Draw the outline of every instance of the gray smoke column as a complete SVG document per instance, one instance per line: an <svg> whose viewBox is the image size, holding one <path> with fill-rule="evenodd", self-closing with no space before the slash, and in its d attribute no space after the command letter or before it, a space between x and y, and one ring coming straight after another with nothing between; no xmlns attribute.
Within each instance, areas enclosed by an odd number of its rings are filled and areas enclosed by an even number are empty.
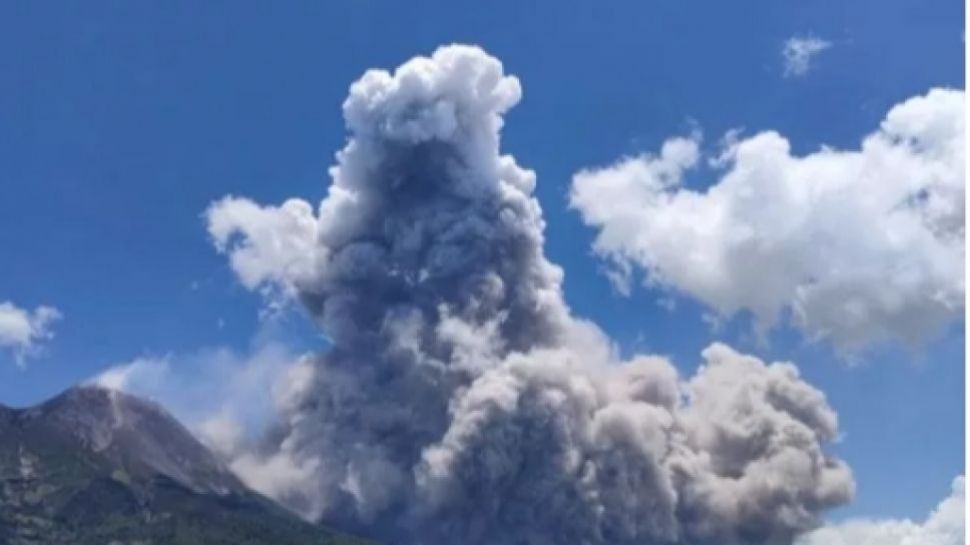
<svg viewBox="0 0 970 545"><path fill-rule="evenodd" d="M787 543L816 524L819 512L848 500L854 488L848 467L824 453L824 444L837 435L837 417L820 392L801 380L793 364L768 364L716 343L703 352L703 363L695 376L684 380L664 358L643 355L622 362L598 327L571 316L561 294L562 271L543 256L543 218L533 192L536 176L499 151L502 115L521 98L519 80L503 73L502 63L475 47L450 46L407 62L392 73L372 69L353 85L343 107L350 138L330 172L334 183L317 211L301 199L266 207L232 196L213 204L207 214L210 233L244 284L273 298L299 298L333 344L327 352L306 358L281 380L276 392L283 420L260 450L240 456L233 465L249 482L307 516L364 532L391 544L698 544Z"/></svg>

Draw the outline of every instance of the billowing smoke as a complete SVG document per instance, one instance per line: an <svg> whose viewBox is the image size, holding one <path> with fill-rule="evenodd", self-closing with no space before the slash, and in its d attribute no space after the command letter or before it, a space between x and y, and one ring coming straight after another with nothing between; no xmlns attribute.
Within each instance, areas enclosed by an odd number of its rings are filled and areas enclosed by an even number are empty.
<svg viewBox="0 0 970 545"><path fill-rule="evenodd" d="M837 433L837 417L820 392L801 380L793 364L763 362L716 343L703 352L703 364L693 378L683 379L666 359L642 355L622 362L606 337L593 325L571 316L561 294L562 271L543 256L543 218L533 192L536 176L499 151L502 115L521 98L518 79L504 74L501 63L475 47L452 46L407 62L393 73L371 70L352 86L343 108L350 136L331 171L333 182L318 211L299 199L269 208L232 196L214 204L207 213L211 236L246 286L278 297L300 299L333 345L294 367L280 383L276 395L284 419L261 450L237 458L235 467L248 481L307 516L374 536L387 543L428 544L694 544L791 543L797 535L816 526L820 512L849 499L854 487L848 467L823 451Z"/></svg>

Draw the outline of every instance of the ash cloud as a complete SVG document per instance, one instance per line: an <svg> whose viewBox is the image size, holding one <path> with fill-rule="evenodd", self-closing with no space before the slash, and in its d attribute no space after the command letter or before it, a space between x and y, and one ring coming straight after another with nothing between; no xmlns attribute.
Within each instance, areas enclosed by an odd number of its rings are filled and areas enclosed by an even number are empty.
<svg viewBox="0 0 970 545"><path fill-rule="evenodd" d="M350 137L331 171L332 185L317 209L299 198L271 207L231 196L213 204L207 212L210 235L245 285L275 298L300 300L333 345L289 369L276 389L281 421L261 448L237 457L233 466L252 484L305 515L395 543L643 544L786 544L817 525L820 512L849 500L854 485L847 465L825 453L825 445L837 435L837 417L821 393L803 381L791 363L766 363L716 343L704 351L699 372L686 379L664 358L642 355L623 362L597 326L572 316L562 297L562 271L543 256L543 215L533 192L536 176L499 151L503 115L521 99L520 83L495 59L476 47L450 46L408 61L392 73L372 69L352 85L343 109Z"/></svg>

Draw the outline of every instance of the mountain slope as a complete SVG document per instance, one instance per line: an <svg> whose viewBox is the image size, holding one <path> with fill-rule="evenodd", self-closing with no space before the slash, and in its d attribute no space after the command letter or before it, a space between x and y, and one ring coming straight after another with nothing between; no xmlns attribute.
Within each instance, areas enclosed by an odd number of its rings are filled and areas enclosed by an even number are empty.
<svg viewBox="0 0 970 545"><path fill-rule="evenodd" d="M34 408L16 410L0 406L0 545L78 545L133 544L144 545L349 544L362 543L307 523L248 489L195 438L159 406L122 393L94 387L78 387Z"/></svg>

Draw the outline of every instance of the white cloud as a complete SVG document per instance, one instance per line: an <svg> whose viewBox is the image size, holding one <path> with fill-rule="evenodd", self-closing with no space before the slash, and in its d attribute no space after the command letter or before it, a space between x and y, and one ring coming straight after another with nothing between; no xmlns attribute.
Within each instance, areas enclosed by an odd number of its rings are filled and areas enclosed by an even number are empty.
<svg viewBox="0 0 970 545"><path fill-rule="evenodd" d="M852 520L839 524L825 527L806 536L799 541L797 545L960 545L964 544L965 528L965 479L961 476L954 481L951 495L942 501L923 523L916 522L906 519L871 520L867 519Z"/></svg>
<svg viewBox="0 0 970 545"><path fill-rule="evenodd" d="M784 75L788 77L797 77L806 75L811 67L813 59L824 51L832 46L831 42L812 36L804 37L791 37L786 41L782 50L782 54L784 59Z"/></svg>
<svg viewBox="0 0 970 545"><path fill-rule="evenodd" d="M635 265L645 271L647 283L671 288L700 300L725 317L750 310L762 332L790 313L792 323L811 339L828 338L846 350L889 339L920 345L964 313L964 91L936 89L892 107L879 129L864 139L859 150L823 149L803 156L792 155L788 139L773 131L763 132L747 138L730 137L724 153L710 162L721 174L711 187L700 191L683 186L685 173L701 163L698 138L676 138L666 141L660 154L626 158L611 167L577 172L572 183L571 204L598 233L594 250L615 265L627 282Z"/></svg>
<svg viewBox="0 0 970 545"><path fill-rule="evenodd" d="M56 308L48 306L38 306L32 312L18 307L9 301L0 302L0 348L5 348L11 351L18 365L24 366L26 358L36 353L39 348L39 343L53 338L54 334L51 327L54 322L61 318L61 314Z"/></svg>

